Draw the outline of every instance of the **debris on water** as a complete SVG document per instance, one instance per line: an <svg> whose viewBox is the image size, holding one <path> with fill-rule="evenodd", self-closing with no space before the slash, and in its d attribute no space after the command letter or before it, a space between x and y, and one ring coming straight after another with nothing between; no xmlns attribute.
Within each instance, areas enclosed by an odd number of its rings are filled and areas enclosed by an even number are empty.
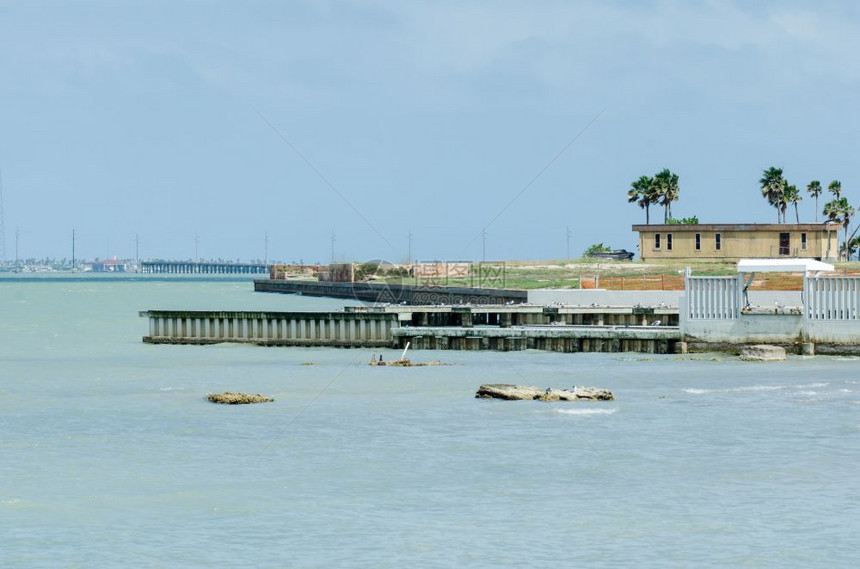
<svg viewBox="0 0 860 569"><path fill-rule="evenodd" d="M382 354L379 355L378 361L375 354L372 355L369 365L374 367L379 366L410 367L435 366L442 365L440 361L420 362L414 362L404 357L407 350L404 350L403 354L399 360L384 361Z"/></svg>
<svg viewBox="0 0 860 569"><path fill-rule="evenodd" d="M207 398L210 402L214 403L234 405L239 404L252 404L270 402L274 402L274 399L260 394L253 394L228 391L220 394L214 393L208 394Z"/></svg>
<svg viewBox="0 0 860 569"><path fill-rule="evenodd" d="M443 364L438 360L426 362L413 362L407 359L384 361L381 360L378 362L372 359L369 365L372 366L405 367L439 366Z"/></svg>

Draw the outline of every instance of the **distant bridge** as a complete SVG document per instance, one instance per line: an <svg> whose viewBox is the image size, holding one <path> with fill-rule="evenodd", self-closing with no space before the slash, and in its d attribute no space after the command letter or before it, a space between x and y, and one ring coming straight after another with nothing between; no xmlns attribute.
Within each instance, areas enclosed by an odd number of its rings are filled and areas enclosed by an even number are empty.
<svg viewBox="0 0 860 569"><path fill-rule="evenodd" d="M268 274L268 268L266 264L245 263L201 262L179 261L142 261L139 266L140 272L150 274Z"/></svg>

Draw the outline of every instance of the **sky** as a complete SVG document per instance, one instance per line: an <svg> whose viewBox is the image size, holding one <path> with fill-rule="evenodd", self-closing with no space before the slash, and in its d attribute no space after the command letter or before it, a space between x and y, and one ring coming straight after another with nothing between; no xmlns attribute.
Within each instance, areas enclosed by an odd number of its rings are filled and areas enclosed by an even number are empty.
<svg viewBox="0 0 860 569"><path fill-rule="evenodd" d="M630 225L644 222L644 211L627 201L627 190L634 179L668 168L680 176L680 200L672 206L675 217L697 216L702 223L775 222L776 213L761 196L758 181L764 168L782 167L789 182L805 189L808 181L840 179L849 202L860 210L860 115L860 8L856 2L626 1L244 1L0 1L0 148L6 259L14 259L16 239L20 258L70 257L73 230L77 258L192 258L319 262L335 260L408 259L424 260L560 259L575 257L595 242L635 251L636 237ZM814 201L804 192L800 221L814 220Z"/></svg>

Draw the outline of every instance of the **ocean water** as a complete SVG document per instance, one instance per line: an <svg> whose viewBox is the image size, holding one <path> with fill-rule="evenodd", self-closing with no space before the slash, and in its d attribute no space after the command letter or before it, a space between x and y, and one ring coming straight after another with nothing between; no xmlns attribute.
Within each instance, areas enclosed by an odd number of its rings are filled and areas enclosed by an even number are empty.
<svg viewBox="0 0 860 569"><path fill-rule="evenodd" d="M343 301L253 293L250 282L1 281L0 294L0 567L696 567L857 567L860 558L860 359L817 356L773 364L744 363L725 355L560 354L539 352L412 352L412 360L442 359L448 365L422 368L371 368L369 350L145 345L146 321L136 313L148 309L335 309ZM592 403L509 402L473 399L477 386L490 381L548 386L591 385L613 389L617 401ZM262 392L277 400L266 405L222 406L207 403L206 393L227 390Z"/></svg>

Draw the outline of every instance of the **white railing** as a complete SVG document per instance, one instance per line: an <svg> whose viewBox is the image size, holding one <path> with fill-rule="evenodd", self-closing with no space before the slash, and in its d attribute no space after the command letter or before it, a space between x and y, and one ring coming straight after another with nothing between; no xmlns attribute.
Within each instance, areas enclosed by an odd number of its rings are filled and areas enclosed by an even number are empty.
<svg viewBox="0 0 860 569"><path fill-rule="evenodd" d="M860 277L829 276L806 278L804 282L804 296L805 306L804 317L811 320L860 320Z"/></svg>
<svg viewBox="0 0 860 569"><path fill-rule="evenodd" d="M687 318L694 319L728 320L739 318L741 305L742 283L740 276L724 277L692 276L688 275L685 280L685 285L687 301Z"/></svg>

